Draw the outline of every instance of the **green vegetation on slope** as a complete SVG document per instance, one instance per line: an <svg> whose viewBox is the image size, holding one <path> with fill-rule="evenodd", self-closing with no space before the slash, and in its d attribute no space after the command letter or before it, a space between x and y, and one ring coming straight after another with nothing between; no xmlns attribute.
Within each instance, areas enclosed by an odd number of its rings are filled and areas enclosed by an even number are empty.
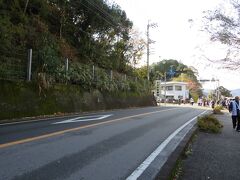
<svg viewBox="0 0 240 180"><path fill-rule="evenodd" d="M143 40L136 35L132 28L132 23L127 17L125 12L116 4L110 4L103 0L32 0L28 1L22 0L0 0L0 56L1 62L0 77L5 79L12 74L22 79L24 75L23 68L26 72L26 63L27 49L33 49L33 73L46 73L50 76L60 78L62 77L65 61L68 57L71 67L76 69L79 63L97 66L101 68L112 70L130 75L134 75L131 64L141 58L144 45Z"/></svg>

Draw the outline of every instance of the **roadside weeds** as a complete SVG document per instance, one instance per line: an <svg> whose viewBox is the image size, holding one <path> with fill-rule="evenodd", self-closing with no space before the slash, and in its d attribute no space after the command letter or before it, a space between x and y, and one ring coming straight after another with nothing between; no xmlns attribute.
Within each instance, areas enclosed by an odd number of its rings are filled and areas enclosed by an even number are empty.
<svg viewBox="0 0 240 180"><path fill-rule="evenodd" d="M176 180L180 179L183 172L183 160L187 158L192 154L192 146L195 141L197 138L199 130L198 129L195 131L194 132L190 138L189 142L186 145L186 146L183 151L180 155L176 162L175 166L174 166L169 178L169 180Z"/></svg>

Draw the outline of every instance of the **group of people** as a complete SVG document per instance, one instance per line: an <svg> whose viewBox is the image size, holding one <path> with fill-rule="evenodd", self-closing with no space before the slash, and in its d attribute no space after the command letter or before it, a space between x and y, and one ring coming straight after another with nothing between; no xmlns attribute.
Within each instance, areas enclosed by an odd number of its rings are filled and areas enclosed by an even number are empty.
<svg viewBox="0 0 240 180"><path fill-rule="evenodd" d="M213 108L214 108L216 103L215 102L214 100L210 100L204 99L201 97L199 97L197 101L197 105L200 106L204 106L205 107L209 106ZM194 103L194 102L193 98L190 98L190 104L193 105Z"/></svg>
<svg viewBox="0 0 240 180"><path fill-rule="evenodd" d="M230 103L228 107L229 111L229 113L230 111L232 115L232 119L233 129L234 129L239 132L240 132L240 117L239 110L240 112L239 103L239 98L237 95L234 100L230 101Z"/></svg>
<svg viewBox="0 0 240 180"><path fill-rule="evenodd" d="M224 99L220 101L216 102L216 103L221 105L226 108L228 108L228 109L232 116L232 121L233 129L239 132L240 132L240 110L239 97L237 96L233 99ZM198 106L211 106L213 109L215 105L215 101L213 100L210 101L199 98L197 102ZM190 100L190 104L194 105L194 101L192 97Z"/></svg>

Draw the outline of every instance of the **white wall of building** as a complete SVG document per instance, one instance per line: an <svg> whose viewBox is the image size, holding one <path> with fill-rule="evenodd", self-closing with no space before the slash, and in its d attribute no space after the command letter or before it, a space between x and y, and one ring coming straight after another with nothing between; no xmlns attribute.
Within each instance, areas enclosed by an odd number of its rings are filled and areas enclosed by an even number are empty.
<svg viewBox="0 0 240 180"><path fill-rule="evenodd" d="M153 91L156 98L159 99L164 99L165 95L165 85L166 87L166 98L169 99L179 99L179 98L183 100L189 99L189 90L187 88L187 83L183 82L161 82L160 80L156 80L155 83L155 87L154 91Z"/></svg>

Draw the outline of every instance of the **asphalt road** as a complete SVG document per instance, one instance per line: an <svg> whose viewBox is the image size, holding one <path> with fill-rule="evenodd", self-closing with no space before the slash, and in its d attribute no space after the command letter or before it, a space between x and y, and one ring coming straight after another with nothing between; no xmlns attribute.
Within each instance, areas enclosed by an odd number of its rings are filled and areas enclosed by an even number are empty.
<svg viewBox="0 0 240 180"><path fill-rule="evenodd" d="M71 179L75 180L84 179L102 180L125 179L163 142L177 129L185 123L205 111L204 110L185 107L149 107L145 108L111 111L88 114L77 116L24 123L0 125L0 178L5 180L10 179L24 180Z"/></svg>

